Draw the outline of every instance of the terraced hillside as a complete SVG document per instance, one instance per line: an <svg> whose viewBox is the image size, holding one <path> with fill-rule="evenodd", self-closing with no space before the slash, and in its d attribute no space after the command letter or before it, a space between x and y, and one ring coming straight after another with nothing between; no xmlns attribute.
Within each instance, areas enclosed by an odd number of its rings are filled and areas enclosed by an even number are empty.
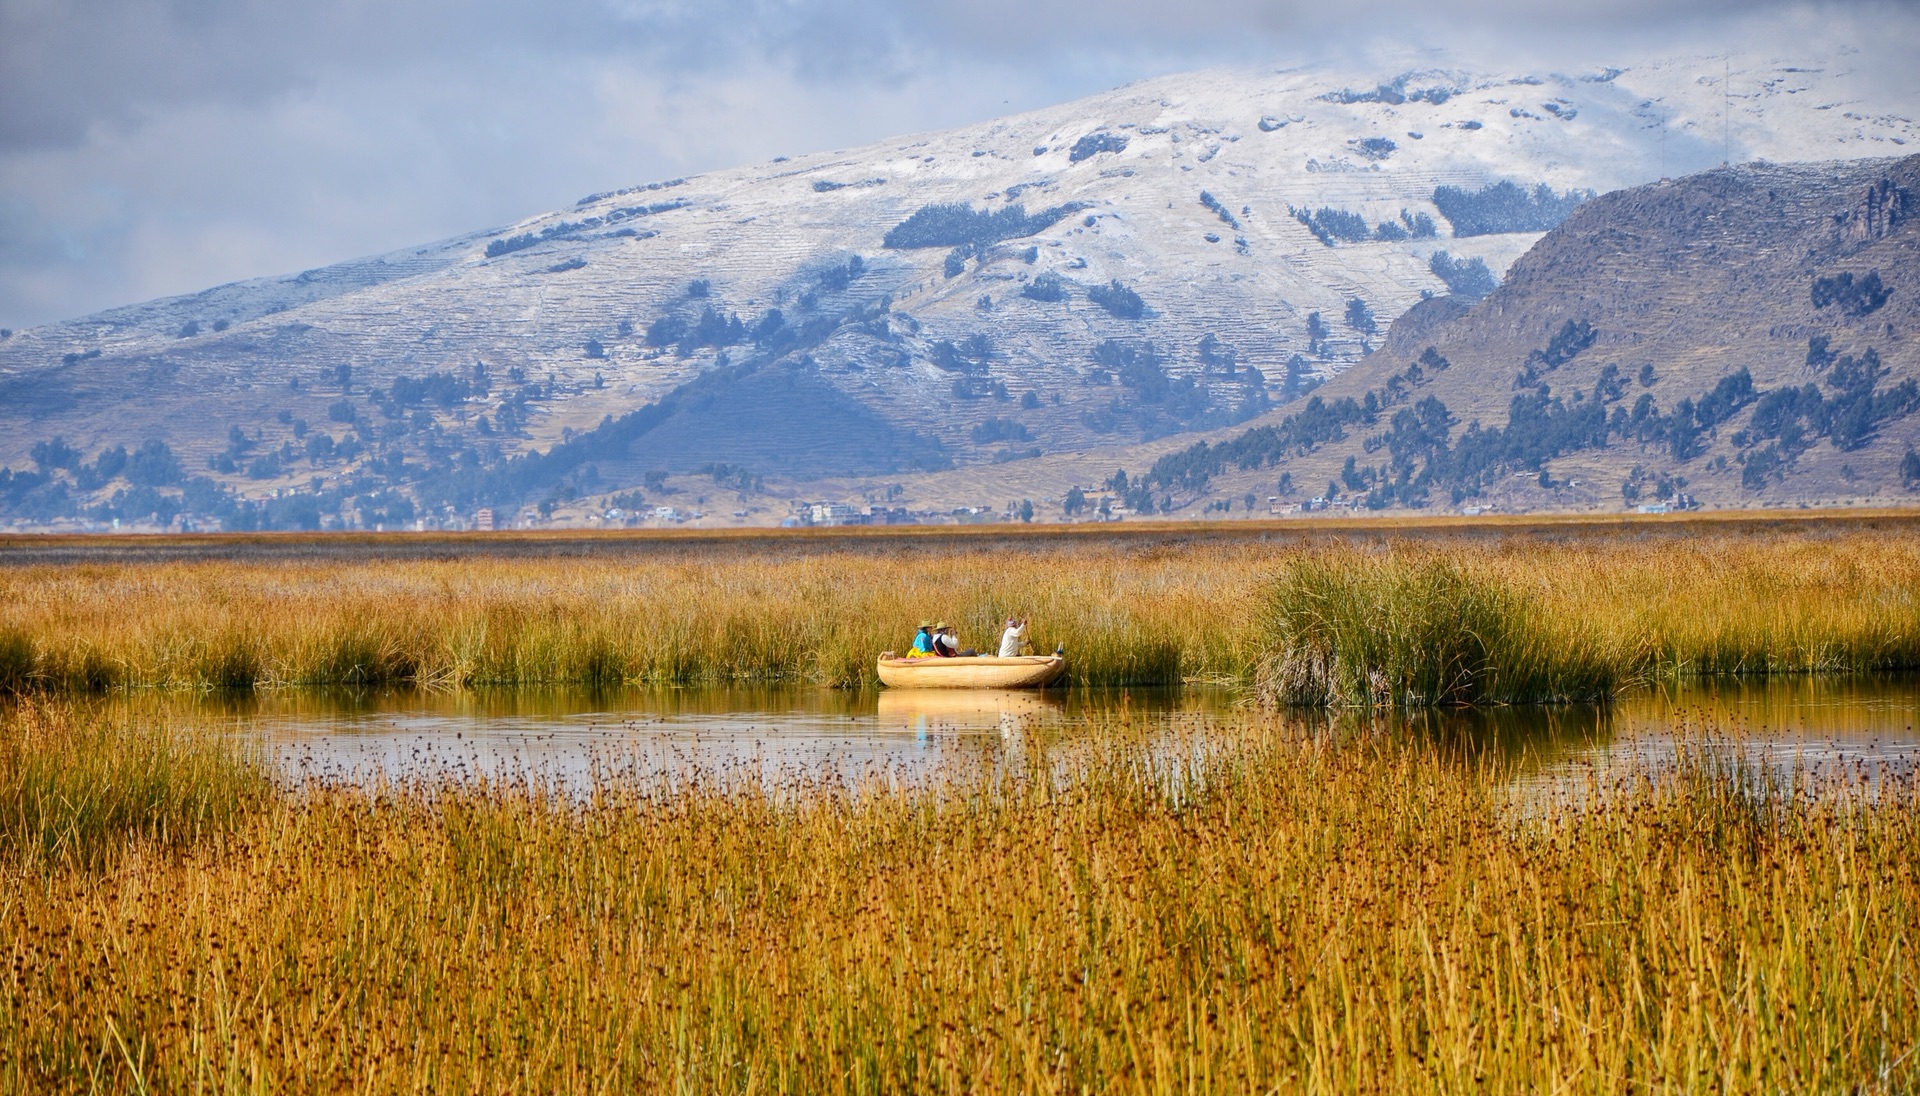
<svg viewBox="0 0 1920 1096"><path fill-rule="evenodd" d="M1086 100L953 131L601 193L512 226L283 278L260 279L11 334L0 348L0 521L150 521L189 513L228 524L365 525L469 514L477 507L632 505L674 478L702 474L735 485L745 520L777 520L781 497L841 491L942 505L978 484L1026 481L1055 496L1088 468L1144 459L1286 409L1373 356L1390 324L1428 296L1478 296L1585 196L1733 155L1784 160L1878 155L1920 135L1911 119L1857 103L1843 70L1751 58L1735 64L1729 101L1716 57L1569 74L1474 71L1197 73L1149 81Z"/></svg>
<svg viewBox="0 0 1920 1096"><path fill-rule="evenodd" d="M1261 427L1169 455L1145 476L1155 497L1188 507L1252 490L1271 495L1283 473L1306 494L1339 493L1380 506L1496 506L1509 509L1615 509L1685 494L1713 507L1886 503L1920 494L1920 349L1920 156L1903 159L1724 169L1604 195L1585 204L1513 265L1503 286L1475 306L1437 299L1401 317L1378 352L1315 394L1337 427L1307 432L1310 415L1272 416Z"/></svg>

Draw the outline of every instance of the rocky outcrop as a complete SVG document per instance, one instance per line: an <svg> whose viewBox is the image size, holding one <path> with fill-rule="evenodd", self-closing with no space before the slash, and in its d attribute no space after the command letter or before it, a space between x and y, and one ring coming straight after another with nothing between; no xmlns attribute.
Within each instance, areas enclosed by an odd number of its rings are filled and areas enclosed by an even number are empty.
<svg viewBox="0 0 1920 1096"><path fill-rule="evenodd" d="M1886 237L1910 216L1914 205L1911 191L1898 184L1891 175L1883 177L1867 187L1865 193L1854 206L1836 217L1841 242L1848 244L1866 244Z"/></svg>

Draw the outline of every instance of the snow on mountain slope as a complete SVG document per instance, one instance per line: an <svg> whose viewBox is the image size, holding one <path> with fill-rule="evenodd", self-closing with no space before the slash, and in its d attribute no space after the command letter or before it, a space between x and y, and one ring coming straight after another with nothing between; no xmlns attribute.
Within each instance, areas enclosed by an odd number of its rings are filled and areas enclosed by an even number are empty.
<svg viewBox="0 0 1920 1096"><path fill-rule="evenodd" d="M1749 58L1652 60L1569 74L1456 70L1203 72L1152 79L1068 104L964 128L608 192L506 228L282 278L250 281L29 330L0 342L0 464L23 465L33 443L59 434L83 452L159 436L200 472L241 432L264 449L294 440L277 415L362 441L358 458L290 459L255 482L290 488L400 454L418 471L537 448L654 401L726 363L777 356L809 378L777 391L817 394L842 421L888 430L888 445L851 449L878 463L867 471L1093 449L1231 424L1281 400L1288 369L1336 374L1379 340L1345 322L1352 301L1363 302L1379 330L1425 295L1448 292L1430 266L1436 251L1501 272L1540 237L1537 230L1464 235L1435 202L1436 190L1513 182L1525 190L1602 191L1715 165L1723 157L1784 161L1894 155L1920 132L1911 118L1854 101L1843 65ZM816 404L762 399L735 416L721 392L614 474L751 457L760 472L796 478L861 471L822 451L769 452L764 439ZM888 247L886 234L925 206L944 203L1059 217L981 246ZM375 426L365 393L436 373L473 379L478 362L489 382ZM354 426L328 419L341 401L354 404ZM1317 312L1329 334L1309 334Z"/></svg>

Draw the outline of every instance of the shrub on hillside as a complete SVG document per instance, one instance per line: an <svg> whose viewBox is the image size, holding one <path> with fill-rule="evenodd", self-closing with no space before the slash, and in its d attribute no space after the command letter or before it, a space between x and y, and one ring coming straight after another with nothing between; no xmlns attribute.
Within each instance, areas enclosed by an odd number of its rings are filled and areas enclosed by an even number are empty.
<svg viewBox="0 0 1920 1096"><path fill-rule="evenodd" d="M1118 318L1136 320L1143 316L1145 309L1143 300L1132 290L1115 278L1108 285L1091 287L1088 291L1089 299Z"/></svg>
<svg viewBox="0 0 1920 1096"><path fill-rule="evenodd" d="M1542 375L1558 368L1591 346L1597 338L1597 330L1590 321L1582 319L1578 321L1569 320L1551 337L1546 347L1530 351L1522 371L1516 379L1515 387L1530 387L1538 383Z"/></svg>
<svg viewBox="0 0 1920 1096"><path fill-rule="evenodd" d="M1398 147L1394 141L1383 137L1369 137L1356 142L1354 147L1367 159L1377 161L1387 159Z"/></svg>
<svg viewBox="0 0 1920 1096"><path fill-rule="evenodd" d="M1289 213L1327 247L1335 246L1335 241L1362 242L1370 238L1373 231L1363 215L1347 211L1324 206L1315 212L1301 208L1289 207Z"/></svg>
<svg viewBox="0 0 1920 1096"><path fill-rule="evenodd" d="M1862 317L1876 311L1886 303L1892 292L1883 285L1878 270L1873 270L1857 281L1850 272L1813 280L1811 294L1813 306L1818 310L1837 304L1843 313L1852 317Z"/></svg>
<svg viewBox="0 0 1920 1096"><path fill-rule="evenodd" d="M75 467L82 458L80 451L68 444L63 437L57 436L49 440L35 443L30 450L30 457L43 472L55 469L70 469Z"/></svg>
<svg viewBox="0 0 1920 1096"><path fill-rule="evenodd" d="M1068 283L1056 273L1050 271L1039 274L1022 289L1021 296L1033 300L1050 303L1056 303L1068 299Z"/></svg>
<svg viewBox="0 0 1920 1096"><path fill-rule="evenodd" d="M1429 263L1430 271L1446 285L1451 294L1476 300L1487 296L1498 286L1483 258L1476 257L1470 260L1456 259L1445 251L1439 251L1432 256Z"/></svg>
<svg viewBox="0 0 1920 1096"><path fill-rule="evenodd" d="M487 258L496 258L517 251L532 247L540 241L537 235L528 233L491 240L484 251Z"/></svg>
<svg viewBox="0 0 1920 1096"><path fill-rule="evenodd" d="M1237 231L1242 227L1237 219L1227 207L1208 191L1202 190L1199 197L1200 203L1215 214L1225 224Z"/></svg>
<svg viewBox="0 0 1920 1096"><path fill-rule="evenodd" d="M1127 137L1101 132L1084 135L1076 141L1069 153L1069 161L1077 163L1103 153L1117 153L1125 150L1129 146Z"/></svg>
<svg viewBox="0 0 1920 1096"><path fill-rule="evenodd" d="M1347 302L1345 312L1345 322L1350 328L1363 335L1370 335L1376 333L1378 329L1377 321L1371 309L1362 298L1354 297Z"/></svg>
<svg viewBox="0 0 1920 1096"><path fill-rule="evenodd" d="M1438 186L1433 195L1433 203L1451 224L1456 237L1519 232L1545 232L1556 226L1580 204L1593 196L1591 190L1572 190L1559 195L1543 183L1530 192L1509 181L1502 181L1473 191L1451 186Z"/></svg>
<svg viewBox="0 0 1920 1096"><path fill-rule="evenodd" d="M159 487L181 482L184 470L166 442L156 439L149 439L141 444L126 460L125 473L129 482L138 486Z"/></svg>
<svg viewBox="0 0 1920 1096"><path fill-rule="evenodd" d="M1119 383L1135 391L1143 402L1156 403L1165 398L1169 390L1170 382L1154 343L1106 339L1096 346L1091 355L1094 362L1111 370Z"/></svg>
<svg viewBox="0 0 1920 1096"><path fill-rule="evenodd" d="M975 444L988 444L1004 441L1032 441L1032 434L1024 424L1012 419L992 416L971 429L971 438Z"/></svg>

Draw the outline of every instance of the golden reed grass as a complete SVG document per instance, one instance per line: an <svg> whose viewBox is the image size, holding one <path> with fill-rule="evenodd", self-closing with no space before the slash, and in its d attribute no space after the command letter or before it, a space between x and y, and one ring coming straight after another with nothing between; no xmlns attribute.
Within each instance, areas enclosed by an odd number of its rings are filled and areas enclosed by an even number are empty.
<svg viewBox="0 0 1920 1096"><path fill-rule="evenodd" d="M852 790L719 778L668 783L606 765L590 795L567 798L530 783L282 791L181 847L135 830L106 864L72 864L4 837L0 907L0 1086L12 1091L1255 1091L1911 1091L1920 1079L1920 798L1910 778L1884 781L1875 795L1807 785L1765 797L1736 769L1691 763L1550 801L1525 798L1496 766L1403 736L1301 734L1277 717L1245 711L1200 741L1148 740L1116 717L1054 760L1052 778ZM41 701L17 719L85 728Z"/></svg>
<svg viewBox="0 0 1920 1096"><path fill-rule="evenodd" d="M119 727L85 709L32 701L0 717L0 842L22 867L36 864L91 867L105 863L127 840L138 840L153 848L181 847L226 830L271 799L273 782L248 756L219 741L152 722Z"/></svg>
<svg viewBox="0 0 1920 1096"><path fill-rule="evenodd" d="M1200 678L1249 682L1281 643L1273 598L1310 561L1324 574L1371 573L1392 590L1421 588L1404 577L1442 569L1494 607L1526 678L1610 687L1648 675L1843 672L1920 668L1920 537L1909 523L1840 531L1801 522L1774 532L1704 526L1690 533L1531 531L1480 533L1471 542L1390 530L1331 543L1184 535L1156 543L1004 537L988 543L826 537L657 546L643 556L92 564L0 568L0 689L85 690L119 686L213 687L413 681L448 688L487 683L802 680L843 687L871 682L876 653L906 646L920 618L948 617L971 643L988 646L1007 613L1031 615L1041 647L1064 643L1076 682L1145 685ZM1414 603L1357 599L1350 604L1360 629L1412 634Z"/></svg>

